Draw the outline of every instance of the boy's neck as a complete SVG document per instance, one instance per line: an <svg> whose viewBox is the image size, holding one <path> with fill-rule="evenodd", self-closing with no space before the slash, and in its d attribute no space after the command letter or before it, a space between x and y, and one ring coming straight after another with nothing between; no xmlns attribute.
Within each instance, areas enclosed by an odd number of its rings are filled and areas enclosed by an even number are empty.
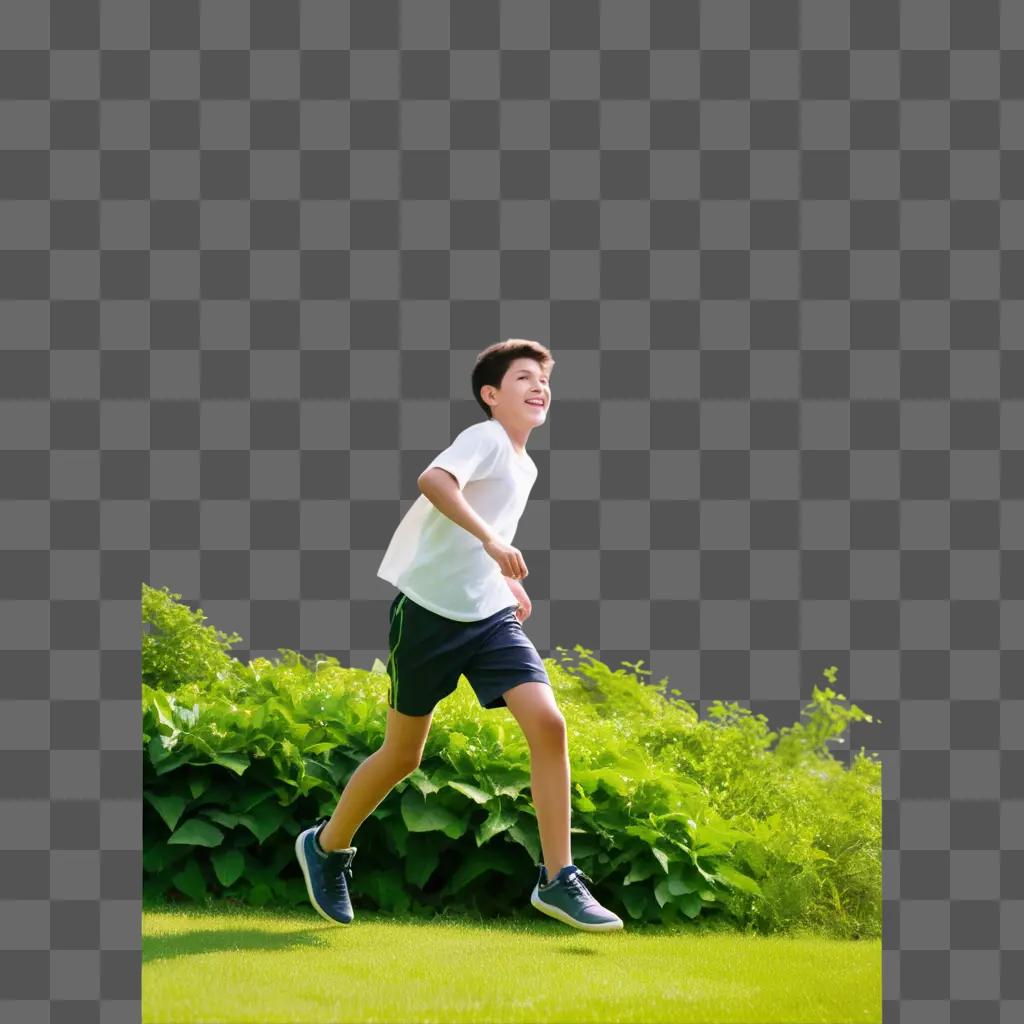
<svg viewBox="0 0 1024 1024"><path fill-rule="evenodd" d="M508 426L504 423L496 416L492 415L492 419L499 424L508 436L513 448L517 455L525 455L526 444L531 428L525 427Z"/></svg>

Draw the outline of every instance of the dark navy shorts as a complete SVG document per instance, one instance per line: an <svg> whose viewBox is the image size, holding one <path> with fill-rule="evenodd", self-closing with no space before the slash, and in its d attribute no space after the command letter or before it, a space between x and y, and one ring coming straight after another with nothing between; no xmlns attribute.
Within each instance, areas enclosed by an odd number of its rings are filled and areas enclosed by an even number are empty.
<svg viewBox="0 0 1024 1024"><path fill-rule="evenodd" d="M537 681L551 685L543 662L515 615L516 605L502 609L485 619L466 622L453 620L433 612L416 603L400 590L392 602L389 613L388 705L404 714L418 716L431 713L438 702L456 690L460 675L466 676L484 709L495 709L507 706L503 696L506 691L524 682Z"/></svg>

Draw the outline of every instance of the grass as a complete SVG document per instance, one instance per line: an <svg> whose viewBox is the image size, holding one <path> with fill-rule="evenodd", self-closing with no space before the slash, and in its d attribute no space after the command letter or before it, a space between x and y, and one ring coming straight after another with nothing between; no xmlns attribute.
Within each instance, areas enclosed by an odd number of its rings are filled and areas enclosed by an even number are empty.
<svg viewBox="0 0 1024 1024"><path fill-rule="evenodd" d="M706 929L663 929L627 923L622 931L605 934L585 933L548 918L528 907L523 915L499 921L441 915L430 920L358 912L351 926L332 926L311 909L275 910L215 902L205 909L193 904L145 905L143 913L142 1022L415 1022L419 1021L642 1022L742 1022L746 1023L881 1022L881 941L836 941L817 937L760 937Z"/></svg>

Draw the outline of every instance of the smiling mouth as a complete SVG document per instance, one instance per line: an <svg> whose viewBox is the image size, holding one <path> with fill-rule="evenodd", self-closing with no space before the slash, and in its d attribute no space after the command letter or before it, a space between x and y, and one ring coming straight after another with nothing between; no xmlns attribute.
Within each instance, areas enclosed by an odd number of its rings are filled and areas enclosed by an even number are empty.
<svg viewBox="0 0 1024 1024"><path fill-rule="evenodd" d="M527 400L526 403L536 407L545 408L545 403L540 400Z"/></svg>

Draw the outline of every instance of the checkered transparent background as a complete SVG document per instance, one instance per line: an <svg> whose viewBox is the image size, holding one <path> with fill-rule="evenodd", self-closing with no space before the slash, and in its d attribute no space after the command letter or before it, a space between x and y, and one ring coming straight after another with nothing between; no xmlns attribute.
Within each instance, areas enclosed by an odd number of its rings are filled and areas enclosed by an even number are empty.
<svg viewBox="0 0 1024 1024"><path fill-rule="evenodd" d="M786 725L833 664L841 691L882 720L850 736L885 759L884 1020L1013 1022L1024 1017L1024 62L1024 5L1016 0L555 0L300 0L5 0L0 6L0 608L0 1018L11 1021L137 1021L140 1009L139 584L167 585L243 641L236 656L272 655L283 646L366 668L385 650L389 588L374 572L424 464L481 414L468 389L474 354L504 336L537 337L556 355L550 420L528 442L541 472L516 538L530 568L531 636L544 657L580 642L613 667L640 658L703 710L713 698L735 699Z"/></svg>

